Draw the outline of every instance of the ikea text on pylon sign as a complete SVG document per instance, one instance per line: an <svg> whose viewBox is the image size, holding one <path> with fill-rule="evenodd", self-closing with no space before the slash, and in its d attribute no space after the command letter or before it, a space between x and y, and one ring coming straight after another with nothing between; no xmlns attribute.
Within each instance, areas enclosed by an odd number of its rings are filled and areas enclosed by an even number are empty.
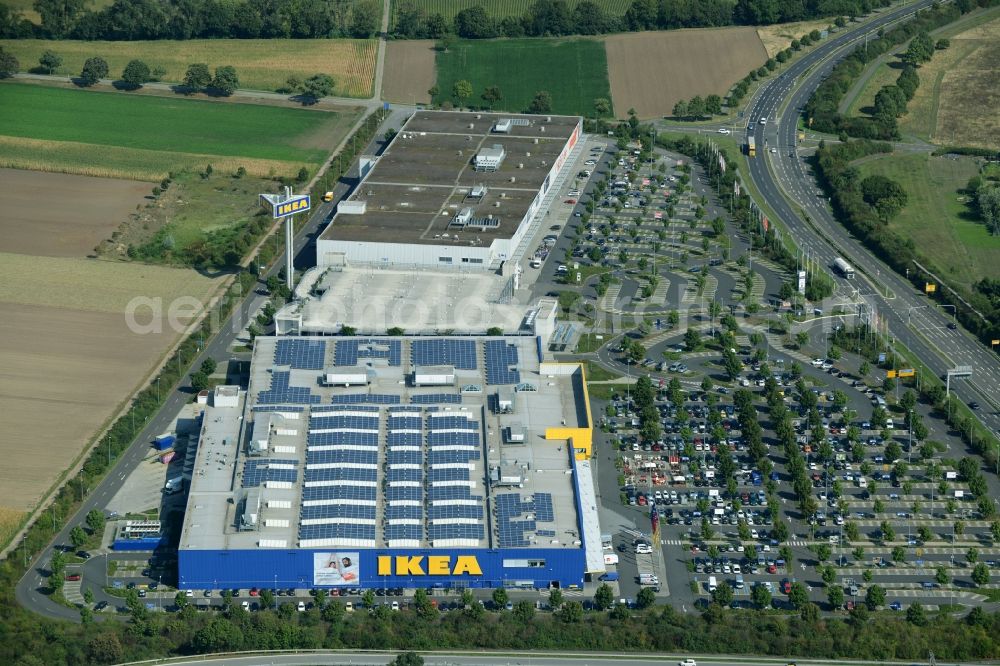
<svg viewBox="0 0 1000 666"><path fill-rule="evenodd" d="M378 555L377 560L377 575L382 576L412 576L482 575L482 570L476 556L440 556Z"/></svg>
<svg viewBox="0 0 1000 666"><path fill-rule="evenodd" d="M273 217L278 218L285 217L297 213L306 211L310 209L310 195L301 195L289 199L283 202L274 204L273 209Z"/></svg>

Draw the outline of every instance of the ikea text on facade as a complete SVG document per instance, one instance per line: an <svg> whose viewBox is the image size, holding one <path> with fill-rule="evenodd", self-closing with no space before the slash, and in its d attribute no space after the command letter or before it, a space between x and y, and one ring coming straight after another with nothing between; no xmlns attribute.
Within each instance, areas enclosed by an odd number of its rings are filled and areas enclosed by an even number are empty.
<svg viewBox="0 0 1000 666"><path fill-rule="evenodd" d="M407 576L449 576L468 575L481 576L483 573L477 558L471 555L463 555L452 557L445 555L434 555L430 556L418 555L414 556L406 555L377 555L378 576L400 575Z"/></svg>

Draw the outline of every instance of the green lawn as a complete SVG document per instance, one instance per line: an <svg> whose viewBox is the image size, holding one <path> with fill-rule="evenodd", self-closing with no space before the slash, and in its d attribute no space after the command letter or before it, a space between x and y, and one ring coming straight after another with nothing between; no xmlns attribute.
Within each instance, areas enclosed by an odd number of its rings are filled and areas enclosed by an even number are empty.
<svg viewBox="0 0 1000 666"><path fill-rule="evenodd" d="M959 191L978 170L974 159L968 158L951 159L946 157L934 157L923 153L906 155L895 154L859 164L858 168L863 175L882 174L901 183L908 193L908 204L890 226L905 237L912 238L920 253L929 257L945 273L944 278L967 286L984 277L1000 277L1000 237L990 235L984 225L967 218L967 208Z"/></svg>
<svg viewBox="0 0 1000 666"><path fill-rule="evenodd" d="M168 151L289 161L322 162L327 153L319 147L295 146L297 138L320 131L327 122L336 121L339 114L278 107L203 101L66 89L26 84L4 84L0 98L0 134L51 141L66 141L145 150Z"/></svg>
<svg viewBox="0 0 1000 666"><path fill-rule="evenodd" d="M504 97L498 107L510 111L524 111L538 91L547 90L552 96L553 114L592 114L594 98L611 98L604 42L588 39L507 39L484 41L460 41L447 52L439 53L437 57L437 85L441 93L433 100L437 104L455 100L450 96L455 82L464 79L472 82L473 96L465 103L476 106L483 104L480 96L487 86L498 85Z"/></svg>

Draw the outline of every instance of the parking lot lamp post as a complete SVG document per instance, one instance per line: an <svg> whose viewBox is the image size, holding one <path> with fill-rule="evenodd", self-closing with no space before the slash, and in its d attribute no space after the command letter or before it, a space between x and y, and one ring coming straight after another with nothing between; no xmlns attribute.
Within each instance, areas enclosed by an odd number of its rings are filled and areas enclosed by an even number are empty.
<svg viewBox="0 0 1000 666"><path fill-rule="evenodd" d="M911 464L912 458L912 420L913 412L912 407L908 412L908 464Z"/></svg>
<svg viewBox="0 0 1000 666"><path fill-rule="evenodd" d="M274 610L277 611L277 575L275 572L274 577L274 593L273 598Z"/></svg>

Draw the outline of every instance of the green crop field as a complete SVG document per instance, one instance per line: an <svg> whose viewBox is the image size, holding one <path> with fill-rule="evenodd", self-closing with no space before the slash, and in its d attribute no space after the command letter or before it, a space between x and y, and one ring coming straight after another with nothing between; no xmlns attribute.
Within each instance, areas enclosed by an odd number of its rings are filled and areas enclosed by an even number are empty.
<svg viewBox="0 0 1000 666"><path fill-rule="evenodd" d="M984 277L1000 278L1000 237L991 236L984 225L967 217L968 208L960 191L978 171L975 158L952 158L921 153L905 155L895 154L858 164L862 176L881 174L898 181L908 193L908 204L889 225L893 230L914 241L919 252L928 257L944 272L943 278L968 286Z"/></svg>
<svg viewBox="0 0 1000 666"><path fill-rule="evenodd" d="M602 41L590 39L517 39L513 40L460 41L447 51L437 54L437 83L440 93L434 99L434 103L455 102L451 95L455 82L464 79L471 82L474 96L466 101L467 105L483 105L480 96L486 87L496 85L501 89L503 99L496 108L511 111L524 111L537 92L544 90L552 95L553 113L592 115L594 98L611 98L605 49Z"/></svg>
<svg viewBox="0 0 1000 666"><path fill-rule="evenodd" d="M293 173L300 165L321 163L357 117L355 111L341 113L236 103L204 101L113 92L97 92L6 82L0 95L0 143L7 146L3 153L21 151L23 159L30 159L32 151L42 151L55 161L53 165L11 164L7 166L146 179L162 178L161 172L188 166L193 160L203 164L208 156L238 162L246 161L249 172ZM143 167L153 166L152 173Z"/></svg>
<svg viewBox="0 0 1000 666"><path fill-rule="evenodd" d="M458 12L476 5L483 6L487 13L494 18L501 19L511 16L521 17L536 0L409 0L416 6L423 9L429 14L440 13L449 23ZM596 0L597 4L610 16L622 16L630 5L632 0ZM565 4L571 11L581 0L564 0ZM394 21L399 0L392 0Z"/></svg>

